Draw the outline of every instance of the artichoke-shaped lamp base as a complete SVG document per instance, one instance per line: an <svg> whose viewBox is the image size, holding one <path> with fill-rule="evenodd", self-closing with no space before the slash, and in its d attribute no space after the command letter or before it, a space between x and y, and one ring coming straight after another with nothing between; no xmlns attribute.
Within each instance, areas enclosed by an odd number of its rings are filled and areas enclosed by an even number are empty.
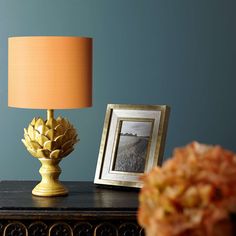
<svg viewBox="0 0 236 236"><path fill-rule="evenodd" d="M54 119L54 110L47 110L47 120L43 120L42 118L34 118L29 125L27 129L24 129L24 138L22 141L27 149L34 157L39 159L43 166L40 169L40 173L42 176L42 181L36 186L32 192L34 195L41 196L57 196L64 195L68 193L67 189L58 181L61 170L58 164L62 159L70 154L74 150L74 146L79 140L77 135L76 130L70 122L66 119L59 116L57 119Z"/></svg>
<svg viewBox="0 0 236 236"><path fill-rule="evenodd" d="M59 161L60 163L61 159L57 159L39 158L39 160L42 164L42 166L39 171L42 177L42 179L40 183L32 190L32 194L38 196L48 197L57 196L67 195L68 191L66 187L59 181L59 176L61 172L61 170L59 166Z"/></svg>

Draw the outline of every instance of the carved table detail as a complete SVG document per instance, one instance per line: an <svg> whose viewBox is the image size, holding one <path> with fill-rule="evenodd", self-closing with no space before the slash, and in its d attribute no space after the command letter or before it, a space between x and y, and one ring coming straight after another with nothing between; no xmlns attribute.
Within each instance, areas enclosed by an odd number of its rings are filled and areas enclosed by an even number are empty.
<svg viewBox="0 0 236 236"><path fill-rule="evenodd" d="M18 221L6 221L1 223L3 230L3 236L142 236L141 228L134 222L133 223L105 222L101 223L97 222L72 222L68 223L64 222L60 222L54 223L50 221L46 222L37 221L33 222L26 221L22 222Z"/></svg>

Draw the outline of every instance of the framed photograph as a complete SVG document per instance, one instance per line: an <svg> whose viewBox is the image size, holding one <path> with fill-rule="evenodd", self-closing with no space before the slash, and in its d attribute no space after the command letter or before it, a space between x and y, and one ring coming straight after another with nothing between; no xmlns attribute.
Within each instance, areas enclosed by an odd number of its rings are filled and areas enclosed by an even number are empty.
<svg viewBox="0 0 236 236"><path fill-rule="evenodd" d="M142 188L142 183L139 177L143 174L150 171L155 165L161 165L163 155L170 108L165 105L132 105L110 104L107 107L104 125L97 165L94 182L96 184L120 186Z"/></svg>

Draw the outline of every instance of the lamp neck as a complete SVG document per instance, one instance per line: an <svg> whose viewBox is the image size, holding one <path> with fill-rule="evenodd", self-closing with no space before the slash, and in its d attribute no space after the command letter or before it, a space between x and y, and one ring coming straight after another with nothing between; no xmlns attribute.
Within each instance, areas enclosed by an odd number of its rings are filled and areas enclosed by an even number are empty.
<svg viewBox="0 0 236 236"><path fill-rule="evenodd" d="M54 110L52 109L48 109L47 112L47 120L53 119L54 117Z"/></svg>

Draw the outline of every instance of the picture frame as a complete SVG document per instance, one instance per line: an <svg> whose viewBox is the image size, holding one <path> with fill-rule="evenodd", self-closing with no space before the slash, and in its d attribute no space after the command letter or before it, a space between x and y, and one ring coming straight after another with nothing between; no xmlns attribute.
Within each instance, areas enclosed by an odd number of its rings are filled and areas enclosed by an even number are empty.
<svg viewBox="0 0 236 236"><path fill-rule="evenodd" d="M150 171L154 166L162 164L163 155L170 111L170 107L166 105L137 105L115 104L108 104L106 112L103 130L97 164L94 181L95 184L116 186L138 188L142 188L142 182L140 178L143 174Z"/></svg>

